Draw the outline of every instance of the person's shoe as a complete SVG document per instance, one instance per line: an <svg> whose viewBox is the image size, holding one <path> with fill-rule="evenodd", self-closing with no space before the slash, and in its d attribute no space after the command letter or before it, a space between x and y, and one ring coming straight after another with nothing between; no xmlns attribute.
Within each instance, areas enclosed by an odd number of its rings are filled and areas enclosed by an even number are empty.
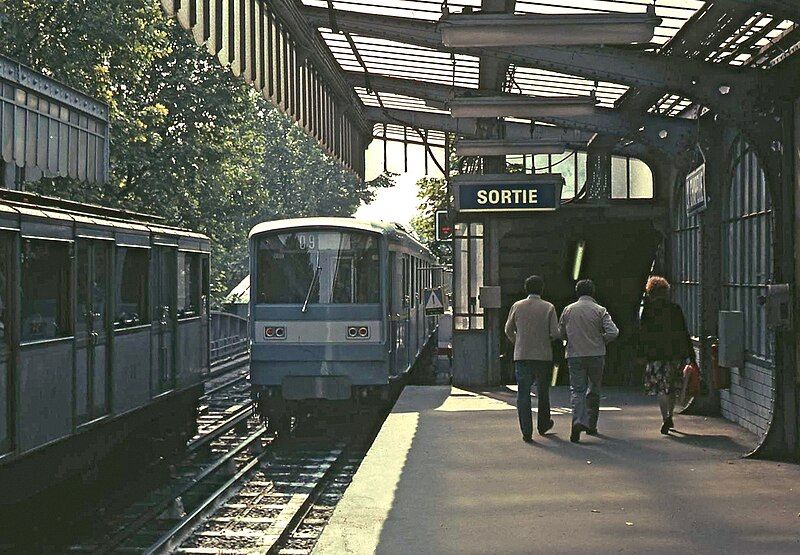
<svg viewBox="0 0 800 555"><path fill-rule="evenodd" d="M523 435L523 441L526 443L532 443L533 441L532 436L528 435Z"/></svg>
<svg viewBox="0 0 800 555"><path fill-rule="evenodd" d="M669 435L669 432L670 428L668 420L665 420L661 428L661 434L665 435Z"/></svg>
<svg viewBox="0 0 800 555"><path fill-rule="evenodd" d="M593 436L597 436L598 435L598 431L596 427L592 428L590 428L586 431L587 435Z"/></svg>
<svg viewBox="0 0 800 555"><path fill-rule="evenodd" d="M669 429L675 429L675 427L672 416L669 416L665 422Z"/></svg>
<svg viewBox="0 0 800 555"><path fill-rule="evenodd" d="M549 422L544 429L539 429L538 431L539 435L543 436L550 430L554 427L554 421L550 418Z"/></svg>
<svg viewBox="0 0 800 555"><path fill-rule="evenodd" d="M580 443L580 433L588 431L587 427L581 424L575 424L571 430L570 441L574 443Z"/></svg>

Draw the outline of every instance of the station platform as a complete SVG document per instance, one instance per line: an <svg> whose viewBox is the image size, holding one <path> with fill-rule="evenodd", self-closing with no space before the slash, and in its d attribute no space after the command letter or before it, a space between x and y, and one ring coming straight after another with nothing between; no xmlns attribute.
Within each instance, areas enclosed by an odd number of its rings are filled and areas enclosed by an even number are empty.
<svg viewBox="0 0 800 555"><path fill-rule="evenodd" d="M535 435L533 444L524 443L518 428L514 392L506 389L474 393L447 386L409 386L403 391L318 542L314 554L371 553L387 554L430 553L800 553L800 466L740 458L754 443L754 436L724 419L676 415L677 431L666 437L659 433L660 418L656 400L634 390L608 389L603 394L598 437L583 436L580 444L569 443L570 414L568 388L554 388L551 394L555 427L546 437Z"/></svg>

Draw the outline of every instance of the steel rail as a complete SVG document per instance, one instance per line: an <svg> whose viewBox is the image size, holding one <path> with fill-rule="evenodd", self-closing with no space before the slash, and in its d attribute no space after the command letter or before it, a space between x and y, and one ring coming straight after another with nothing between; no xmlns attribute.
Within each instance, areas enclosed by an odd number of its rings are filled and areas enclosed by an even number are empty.
<svg viewBox="0 0 800 555"><path fill-rule="evenodd" d="M224 389L228 388L234 385L247 379L249 377L246 375L242 375L227 381L220 385L216 386L209 390L203 395L198 399L201 401L206 401L213 395Z"/></svg>
<svg viewBox="0 0 800 555"><path fill-rule="evenodd" d="M236 456L245 450L251 445L262 438L266 432L266 428L262 426L232 450L207 467L187 483L173 491L162 501L141 513L131 522L92 552L98 554L110 553L121 544L138 532L147 524L156 518L163 512L177 499L184 496L188 492L196 487L223 467ZM263 453L253 459L257 462L264 455ZM252 460L245 466L253 464Z"/></svg>
<svg viewBox="0 0 800 555"><path fill-rule="evenodd" d="M211 371L205 379L204 382L225 374L248 363L249 361L249 352L247 352L242 355L232 359L227 359L223 361L217 361L211 365Z"/></svg>
<svg viewBox="0 0 800 555"><path fill-rule="evenodd" d="M276 554L280 552L286 542L292 535L296 533L307 517L317 504L328 486L339 471L339 467L343 461L347 458L347 448L340 448L335 460L330 465L319 479L305 500L299 507L279 536L266 552L269 555Z"/></svg>
<svg viewBox="0 0 800 555"><path fill-rule="evenodd" d="M222 421L221 425L215 427L210 431L196 439L189 442L186 448L187 452L192 453L207 445L211 442L220 437L254 414L254 407L251 403L243 407L226 419Z"/></svg>
<svg viewBox="0 0 800 555"><path fill-rule="evenodd" d="M225 494L232 490L259 464L266 454L266 452L253 458L232 477L213 492L193 511L159 538L144 551L144 555L152 555L158 553L168 553L178 548L180 544L191 531L192 527L201 519L217 510L224 501Z"/></svg>

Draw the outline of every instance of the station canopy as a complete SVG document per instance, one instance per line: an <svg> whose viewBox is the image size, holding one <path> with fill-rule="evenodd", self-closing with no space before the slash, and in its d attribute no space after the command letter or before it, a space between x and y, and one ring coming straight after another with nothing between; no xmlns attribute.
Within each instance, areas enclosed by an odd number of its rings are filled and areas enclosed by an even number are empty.
<svg viewBox="0 0 800 555"><path fill-rule="evenodd" d="M424 34L439 30L443 9L453 14L483 11L522 14L639 14L654 13L657 19L650 41L643 43L549 47L573 52L575 56L589 55L571 70L569 61L550 56L547 46L534 48L527 63L514 63L512 56L502 70L499 92L539 97L594 96L598 108L678 118L696 114L694 99L670 89L670 82L659 83L660 76L647 65L656 57L670 57L672 72L683 72L682 58L725 66L769 70L788 57L798 47L800 7L790 0L718 0L707 2L692 0L577 0L516 1L464 0L441 2L433 0L303 0L305 17L317 30L365 106L368 114L393 114L374 126L374 136L399 140L409 139L408 129L398 110L447 115L447 106L425 98L426 94L403 94L402 83L382 83L381 78L420 81L420 88L438 85L441 93L448 87L462 95L488 88L481 81L482 54L493 52L479 48L455 48L425 44ZM421 33L402 38L402 25L393 29L393 23L420 23ZM443 144L445 133L436 129L425 132L427 142ZM643 60L642 79L637 79L636 61ZM606 55L605 64L592 64L591 59ZM506 121L524 123L524 119L506 117ZM539 124L554 125L552 119Z"/></svg>

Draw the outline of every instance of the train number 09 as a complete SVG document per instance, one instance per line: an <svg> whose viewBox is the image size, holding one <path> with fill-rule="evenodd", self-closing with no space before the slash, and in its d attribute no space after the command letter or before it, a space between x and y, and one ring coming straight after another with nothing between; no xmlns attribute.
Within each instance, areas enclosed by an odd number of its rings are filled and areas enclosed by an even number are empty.
<svg viewBox="0 0 800 555"><path fill-rule="evenodd" d="M298 234L297 236L300 250L312 250L316 249L317 245L316 236L313 234Z"/></svg>

